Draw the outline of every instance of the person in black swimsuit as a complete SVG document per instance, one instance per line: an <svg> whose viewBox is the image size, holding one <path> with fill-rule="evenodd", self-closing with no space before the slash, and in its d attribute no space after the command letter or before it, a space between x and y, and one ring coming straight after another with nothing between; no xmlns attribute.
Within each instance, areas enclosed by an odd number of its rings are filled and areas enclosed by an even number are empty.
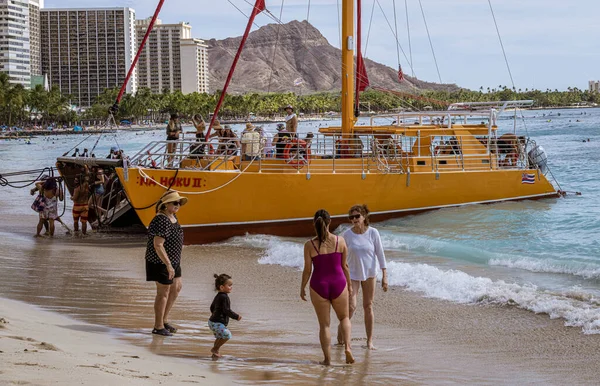
<svg viewBox="0 0 600 386"><path fill-rule="evenodd" d="M204 121L200 115L195 114L192 119L195 129L196 127L196 132L195 137L198 144L194 144L191 148L190 154L197 156L205 154L206 150L205 137L206 135L204 131L206 127L206 125Z"/></svg>
<svg viewBox="0 0 600 386"><path fill-rule="evenodd" d="M177 113L172 114L167 126L166 132L167 136L167 141L178 141L183 130ZM173 155L176 149L177 143L173 142L168 142L167 145L168 163L171 167L174 156Z"/></svg>
<svg viewBox="0 0 600 386"><path fill-rule="evenodd" d="M157 290L154 304L155 320L152 334L170 336L178 330L167 322L169 313L182 287L181 276L181 255L183 243L183 228L179 225L176 214L181 206L186 204L188 200L174 191L167 191L156 204L156 215L151 222L148 228L148 239L145 257L146 263L146 281L155 281Z"/></svg>

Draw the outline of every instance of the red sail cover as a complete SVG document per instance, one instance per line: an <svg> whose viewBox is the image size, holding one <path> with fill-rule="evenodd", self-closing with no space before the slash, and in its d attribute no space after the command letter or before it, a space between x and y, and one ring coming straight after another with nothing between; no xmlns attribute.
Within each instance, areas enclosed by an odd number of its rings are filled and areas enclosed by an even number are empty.
<svg viewBox="0 0 600 386"><path fill-rule="evenodd" d="M266 9L265 0L258 0L255 5L256 12L259 13L265 10Z"/></svg>
<svg viewBox="0 0 600 386"><path fill-rule="evenodd" d="M357 89L361 92L365 90L369 85L369 81L367 73L366 68L362 54L359 54L357 58Z"/></svg>

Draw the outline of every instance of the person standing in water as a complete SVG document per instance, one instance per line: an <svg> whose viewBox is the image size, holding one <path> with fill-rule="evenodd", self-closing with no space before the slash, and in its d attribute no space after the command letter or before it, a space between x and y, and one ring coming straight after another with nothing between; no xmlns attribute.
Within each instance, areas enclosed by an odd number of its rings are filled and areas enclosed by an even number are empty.
<svg viewBox="0 0 600 386"><path fill-rule="evenodd" d="M352 291L347 261L347 247L343 238L332 234L329 230L331 219L329 214L326 210L322 209L315 213L313 221L316 234L314 238L306 242L304 246L304 266L300 296L302 300L306 301L306 293L305 288L310 278L310 297L318 319L320 329L319 336L324 358L320 363L327 366L331 364L330 347L331 349L330 314L332 306L340 323L340 328L345 344L346 364L354 363L354 358L351 349L351 327L349 315L349 297Z"/></svg>
<svg viewBox="0 0 600 386"><path fill-rule="evenodd" d="M219 275L215 274L215 290L218 291L210 307L211 315L208 322L208 326L213 333L216 339L211 350L212 358L216 360L221 356L219 350L227 341L231 339L232 335L228 328L229 319L232 318L238 321L242 321L242 316L232 311L230 301L228 294L232 292L233 283L230 275L224 274Z"/></svg>
<svg viewBox="0 0 600 386"><path fill-rule="evenodd" d="M342 234L347 243L349 253L348 262L353 292L350 298L350 319L357 308L357 296L361 287L363 292L363 305L365 326L367 338L367 349L374 350L373 340L374 318L373 305L377 276L377 263L383 272L382 285L384 292L388 291L387 270L385 257L379 232L369 225L369 211L366 205L354 205L349 212L349 218L353 226ZM338 329L338 344L343 344L345 341L342 324Z"/></svg>
<svg viewBox="0 0 600 386"><path fill-rule="evenodd" d="M188 199L179 195L176 191L167 191L160 199L156 205L156 215L148 227L148 238L145 258L146 262L146 281L156 281L156 295L154 305L155 320L152 333L164 336L170 336L178 330L167 322L170 311L176 300L182 288L181 273L181 255L183 244L183 230L179 223L176 215L181 207L187 203Z"/></svg>

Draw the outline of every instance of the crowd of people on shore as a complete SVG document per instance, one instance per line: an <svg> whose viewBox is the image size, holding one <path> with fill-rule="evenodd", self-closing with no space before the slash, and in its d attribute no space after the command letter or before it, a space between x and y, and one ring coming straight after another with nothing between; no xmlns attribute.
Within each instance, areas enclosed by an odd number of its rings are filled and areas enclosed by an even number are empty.
<svg viewBox="0 0 600 386"><path fill-rule="evenodd" d="M379 267L383 273L381 284L384 291L388 290L386 262L380 234L369 222L369 211L366 205L355 205L349 209L348 218L353 226L339 236L330 231L331 216L324 208L314 213L313 224L316 235L304 244L304 265L300 289L300 299L307 301L306 285L310 283L310 300L315 310L319 327L319 338L324 357L320 363L327 366L331 364L331 326L330 313L332 307L338 319L337 344L344 347L346 364L352 364L355 360L352 353L351 320L357 307L358 293L362 290L364 317L367 340L366 349L375 350L373 339L374 321L373 303ZM184 238L183 230L176 215L189 200L175 191L166 191L155 206L156 214L149 226L145 258L146 264L146 280L156 282L156 292L154 306L155 319L152 334L169 337L177 332L177 327L169 320L170 313L182 288L182 250ZM214 344L210 351L213 359L217 360L221 355L220 348L231 339L232 335L228 326L231 318L241 322L242 316L232 310L229 294L233 291L233 278L227 274L215 275L215 289L217 293L210 307L211 315L207 323L215 338Z"/></svg>
<svg viewBox="0 0 600 386"><path fill-rule="evenodd" d="M96 221L104 217L107 212L103 205L106 189L117 178L114 171L106 175L103 168L95 166L91 168L85 165L80 168L80 173L73 178L73 192L71 198L73 202L72 212L73 222L73 229L63 222L61 218L66 210L66 204L61 214L59 203L65 200L66 189L63 178L44 175L34 183L34 187L30 191L31 196L36 195L31 207L38 215L39 220L36 231L36 237L46 236L54 238L55 230L55 223L59 222L67 229L67 233L77 235L87 235L90 211ZM46 233L41 233L44 228Z"/></svg>

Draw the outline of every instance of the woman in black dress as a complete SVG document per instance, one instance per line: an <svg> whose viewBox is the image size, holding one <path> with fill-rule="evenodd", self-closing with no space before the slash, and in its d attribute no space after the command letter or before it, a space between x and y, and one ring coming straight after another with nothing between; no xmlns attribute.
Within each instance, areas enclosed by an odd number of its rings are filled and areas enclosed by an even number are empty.
<svg viewBox="0 0 600 386"><path fill-rule="evenodd" d="M180 262L183 243L183 231L176 216L181 206L186 204L188 200L174 191L167 191L156 204L156 215L151 222L148 228L148 237L146 255L146 281L156 281L156 296L154 306L155 318L154 327L151 333L170 337L177 329L167 322L169 313L182 287Z"/></svg>

